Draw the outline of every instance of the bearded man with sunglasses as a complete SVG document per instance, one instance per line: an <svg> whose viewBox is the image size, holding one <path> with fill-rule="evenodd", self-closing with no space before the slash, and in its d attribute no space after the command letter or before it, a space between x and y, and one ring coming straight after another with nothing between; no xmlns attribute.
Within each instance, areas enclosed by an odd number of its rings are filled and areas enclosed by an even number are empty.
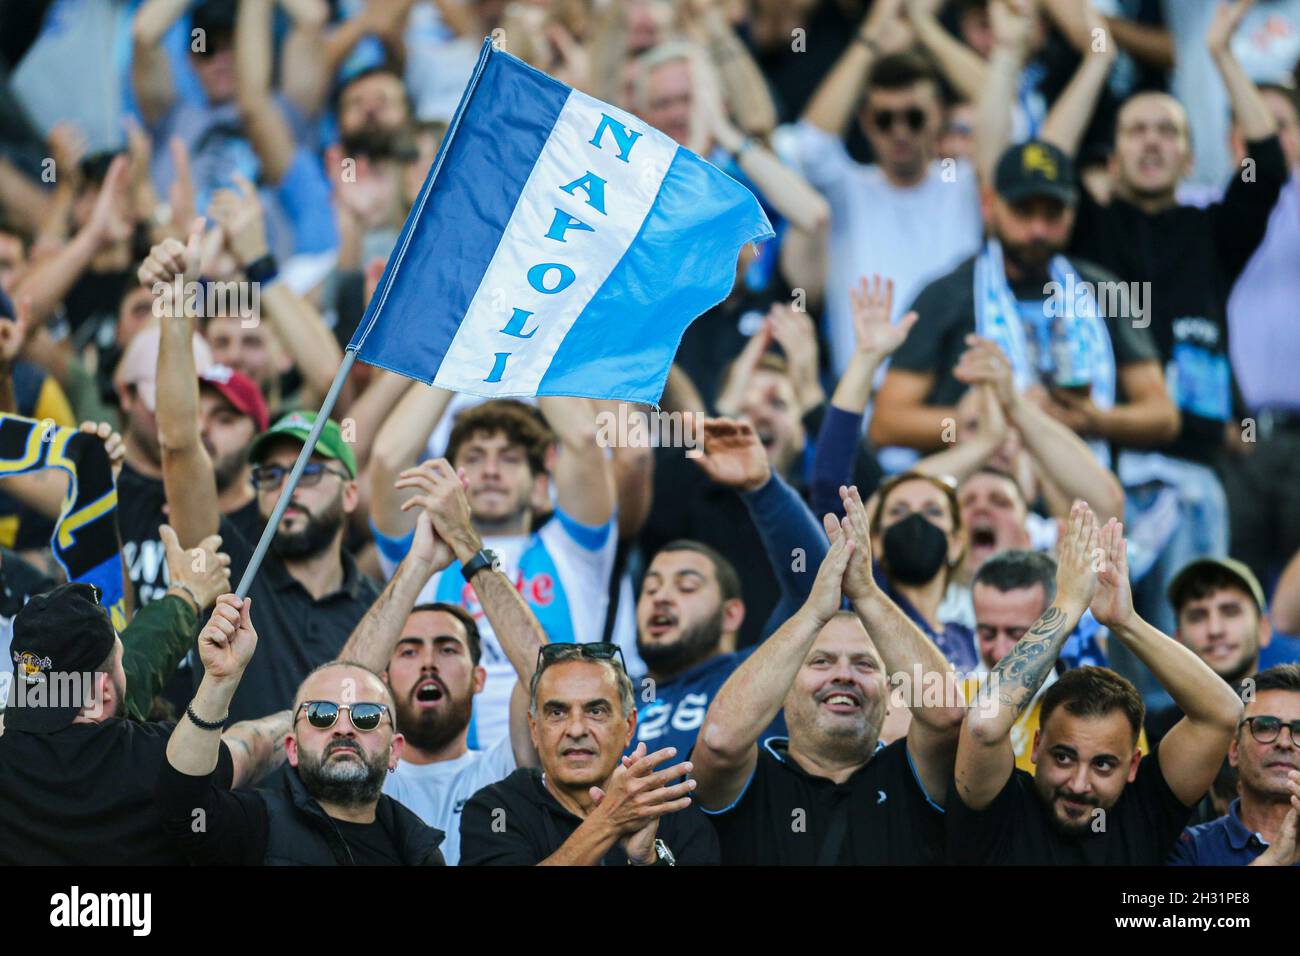
<svg viewBox="0 0 1300 956"><path fill-rule="evenodd" d="M360 664L339 660L322 665L306 676L293 699L290 733L266 744L284 751L288 767L276 789L231 791L215 780L223 724L259 639L249 616L253 600L223 594L197 641L205 677L167 744L167 761L160 773L157 795L164 830L193 863L220 865L442 865L442 832L427 826L406 807L381 792L386 775L396 767L405 742L394 726L394 699L380 676Z"/></svg>
<svg viewBox="0 0 1300 956"><path fill-rule="evenodd" d="M684 776L694 768L690 762L670 763L678 752L672 746L649 754L644 743L624 757L635 733L637 718L632 686L618 645L599 643L541 645L530 683L529 731L542 768L520 768L500 782L485 787L468 800L461 818L460 865L644 865L715 864L720 861L717 839L710 825L690 799L696 783Z"/></svg>

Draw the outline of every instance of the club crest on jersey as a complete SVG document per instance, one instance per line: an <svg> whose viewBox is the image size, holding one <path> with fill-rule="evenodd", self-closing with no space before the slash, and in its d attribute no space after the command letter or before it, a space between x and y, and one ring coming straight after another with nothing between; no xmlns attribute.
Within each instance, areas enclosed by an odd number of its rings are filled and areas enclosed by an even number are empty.
<svg viewBox="0 0 1300 956"><path fill-rule="evenodd" d="M40 657L30 652L21 653L14 651L12 656L15 663L18 676L27 684L38 684L45 680L45 673L53 666L50 657Z"/></svg>

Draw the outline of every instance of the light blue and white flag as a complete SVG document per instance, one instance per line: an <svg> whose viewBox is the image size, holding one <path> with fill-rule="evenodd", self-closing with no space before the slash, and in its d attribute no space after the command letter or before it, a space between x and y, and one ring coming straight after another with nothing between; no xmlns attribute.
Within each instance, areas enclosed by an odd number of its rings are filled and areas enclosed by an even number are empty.
<svg viewBox="0 0 1300 956"><path fill-rule="evenodd" d="M485 42L476 69L350 348L360 360L443 388L487 397L565 395L620 399L657 405L679 340L692 320L725 298L734 284L738 254L745 243L773 237L772 228L755 197L735 180L630 114L571 89Z"/></svg>

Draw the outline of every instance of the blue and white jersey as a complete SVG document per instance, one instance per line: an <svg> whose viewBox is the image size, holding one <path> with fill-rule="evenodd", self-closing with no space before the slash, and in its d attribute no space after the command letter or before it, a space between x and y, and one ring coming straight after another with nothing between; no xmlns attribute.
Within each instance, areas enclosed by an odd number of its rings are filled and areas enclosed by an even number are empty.
<svg viewBox="0 0 1300 956"><path fill-rule="evenodd" d="M601 527L584 526L558 509L541 529L528 535L485 537L482 544L499 556L504 573L514 582L551 642L589 642L602 640L608 601L608 587L614 561L617 538L614 518ZM482 642L482 663L487 675L483 691L476 696L469 734L469 746L473 749L488 749L508 735L509 701L517 676L479 603L473 586L462 577L459 562L453 562L447 569L432 576L419 595L418 603L444 602L459 605L475 616ZM402 539L387 538L375 532L383 572L390 578L409 547L414 533Z"/></svg>
<svg viewBox="0 0 1300 956"><path fill-rule="evenodd" d="M638 703L638 721L636 734L628 751L634 749L638 743L645 743L649 753L671 746L677 749L677 760L684 760L693 748L711 702L725 682L756 648L751 647L738 652L721 654L704 661L669 681L653 682L647 677L635 683ZM780 713L760 739L785 733L784 717Z"/></svg>

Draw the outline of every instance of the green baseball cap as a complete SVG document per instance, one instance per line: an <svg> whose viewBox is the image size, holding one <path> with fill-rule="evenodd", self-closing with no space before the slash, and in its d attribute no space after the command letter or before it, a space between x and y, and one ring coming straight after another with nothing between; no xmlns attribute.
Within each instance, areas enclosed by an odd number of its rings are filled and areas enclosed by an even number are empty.
<svg viewBox="0 0 1300 956"><path fill-rule="evenodd" d="M283 417L255 439L251 447L249 457L251 462L258 463L269 444L281 436L295 439L301 444L305 443L317 418L317 412L293 412ZM344 439L339 424L328 419L315 445L315 453L324 457L340 461L345 467L350 477L355 478L358 471L354 452Z"/></svg>

